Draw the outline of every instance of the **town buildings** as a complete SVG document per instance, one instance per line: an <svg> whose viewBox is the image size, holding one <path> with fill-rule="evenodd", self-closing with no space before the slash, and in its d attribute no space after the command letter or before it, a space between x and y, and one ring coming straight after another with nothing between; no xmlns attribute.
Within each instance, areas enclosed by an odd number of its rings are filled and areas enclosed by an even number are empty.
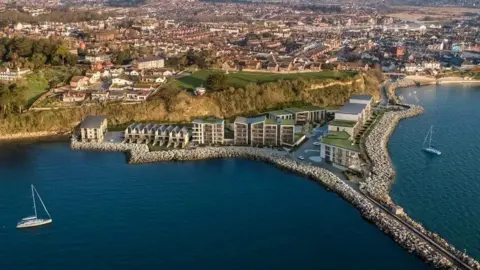
<svg viewBox="0 0 480 270"><path fill-rule="evenodd" d="M82 142L103 142L105 133L107 129L107 119L102 116L88 116L80 123L80 136Z"/></svg>
<svg viewBox="0 0 480 270"><path fill-rule="evenodd" d="M224 144L225 136L224 130L225 128L225 121L222 119L208 118L210 119L197 119L193 121L192 141L196 144L201 145L207 145Z"/></svg>

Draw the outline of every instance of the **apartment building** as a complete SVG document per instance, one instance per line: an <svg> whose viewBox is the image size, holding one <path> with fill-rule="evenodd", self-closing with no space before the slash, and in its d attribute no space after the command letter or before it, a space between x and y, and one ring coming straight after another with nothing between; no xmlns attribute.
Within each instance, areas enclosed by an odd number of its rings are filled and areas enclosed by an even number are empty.
<svg viewBox="0 0 480 270"><path fill-rule="evenodd" d="M217 119L211 118L206 120L197 119L192 122L193 124L192 141L197 144L201 145L220 144L224 144L224 124L225 124L223 119Z"/></svg>
<svg viewBox="0 0 480 270"><path fill-rule="evenodd" d="M107 128L107 119L102 116L87 116L80 125L80 133L82 142L103 142L105 133Z"/></svg>
<svg viewBox="0 0 480 270"><path fill-rule="evenodd" d="M158 56L154 56L156 57L141 58L137 59L136 62L139 69L151 69L162 68L165 66L164 59L165 58Z"/></svg>
<svg viewBox="0 0 480 270"><path fill-rule="evenodd" d="M315 106L305 106L307 107L298 108L294 107L281 110L272 111L267 113L269 119L274 119L278 121L291 119L295 120L295 124L302 125L308 122L320 122L326 118L326 111L324 108Z"/></svg>
<svg viewBox="0 0 480 270"><path fill-rule="evenodd" d="M234 122L234 144L237 145L248 145L249 141L249 126L248 119L244 117L237 117Z"/></svg>
<svg viewBox="0 0 480 270"><path fill-rule="evenodd" d="M355 137L359 135L360 130L367 120L371 117L373 100L372 96L368 95L355 95L350 98L349 102L340 108L335 114L335 119L328 124L328 134L321 139L321 150L320 155L323 160L328 163L331 163L338 168L343 169L350 169L359 170L359 156L360 150L358 145L354 140Z"/></svg>
<svg viewBox="0 0 480 270"><path fill-rule="evenodd" d="M190 139L190 133L187 127L159 124L144 124L132 123L124 132L125 142L129 143L150 144L161 146L172 147L185 147L189 143Z"/></svg>
<svg viewBox="0 0 480 270"><path fill-rule="evenodd" d="M277 122L276 120L267 118L267 116L261 116L252 118L238 117L235 119L234 126L234 144L239 145L264 146L292 145L294 142L294 137L295 127L293 119L287 119Z"/></svg>

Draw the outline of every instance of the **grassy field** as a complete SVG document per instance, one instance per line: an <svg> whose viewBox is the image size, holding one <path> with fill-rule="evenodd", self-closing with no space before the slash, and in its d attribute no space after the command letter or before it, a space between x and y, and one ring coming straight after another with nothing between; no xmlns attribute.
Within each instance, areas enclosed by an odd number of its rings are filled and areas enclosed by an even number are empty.
<svg viewBox="0 0 480 270"><path fill-rule="evenodd" d="M324 79L341 79L350 77L356 74L355 72L335 71L323 71L319 72L297 73L283 74L277 73L255 72L245 72L232 72L227 75L229 84L235 88L242 88L251 83L264 83L276 81L283 79L285 80L289 80L301 78ZM209 75L215 72L222 72L224 71L206 70L201 70L192 74L192 75L177 79L177 83L179 87L187 89L192 89L203 85Z"/></svg>
<svg viewBox="0 0 480 270"><path fill-rule="evenodd" d="M34 73L27 76L26 85L28 90L27 90L26 94L27 106L30 106L35 100L49 89L49 85L48 82L43 75L44 74L38 73Z"/></svg>

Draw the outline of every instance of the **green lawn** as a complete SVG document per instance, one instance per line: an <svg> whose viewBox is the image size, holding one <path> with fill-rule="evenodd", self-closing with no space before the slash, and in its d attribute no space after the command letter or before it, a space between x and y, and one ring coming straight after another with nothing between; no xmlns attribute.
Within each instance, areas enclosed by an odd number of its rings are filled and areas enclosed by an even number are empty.
<svg viewBox="0 0 480 270"><path fill-rule="evenodd" d="M233 87L238 88L242 88L251 83L263 83L277 81L282 79L289 80L301 78L324 79L341 79L355 75L357 72L335 71L323 71L319 72L297 73L285 74L277 73L255 72L245 72L231 72L227 75L229 84ZM204 85L204 83L209 75L215 72L220 72L224 73L224 71L208 70L201 70L192 74L192 75L177 79L177 83L181 88L190 89Z"/></svg>
<svg viewBox="0 0 480 270"><path fill-rule="evenodd" d="M35 100L48 90L49 86L47 81L43 75L44 74L38 73L34 73L27 76L27 80L26 81L28 90L27 90L26 94L27 106L31 106Z"/></svg>

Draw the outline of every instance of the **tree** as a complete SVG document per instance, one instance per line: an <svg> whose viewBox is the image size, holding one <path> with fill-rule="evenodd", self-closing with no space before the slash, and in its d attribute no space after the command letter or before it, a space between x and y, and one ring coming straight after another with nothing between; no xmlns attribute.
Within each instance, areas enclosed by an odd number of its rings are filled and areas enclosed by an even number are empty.
<svg viewBox="0 0 480 270"><path fill-rule="evenodd" d="M206 88L212 91L220 91L228 89L228 78L225 74L219 73L213 73L207 77L205 84L206 84Z"/></svg>
<svg viewBox="0 0 480 270"><path fill-rule="evenodd" d="M32 57L32 59L31 60L34 66L34 68L39 68L46 64L47 58L44 54L40 53L35 53Z"/></svg>

